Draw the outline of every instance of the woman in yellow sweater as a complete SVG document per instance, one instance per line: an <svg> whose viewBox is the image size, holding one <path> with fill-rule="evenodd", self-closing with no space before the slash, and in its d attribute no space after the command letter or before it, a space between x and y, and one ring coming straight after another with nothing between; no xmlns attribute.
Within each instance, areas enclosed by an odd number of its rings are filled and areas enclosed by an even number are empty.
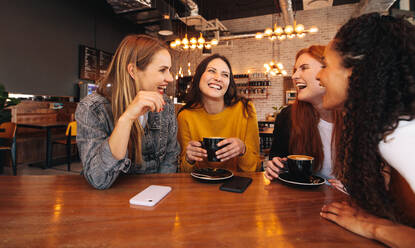
<svg viewBox="0 0 415 248"><path fill-rule="evenodd" d="M218 54L215 54L206 58L198 65L191 85L187 97L187 103L181 110L178 115L178 139L182 149L180 163L180 171L189 173L196 164L199 168L208 167L217 167L229 169L235 171L255 171L260 167L259 148L259 134L255 108L250 101L237 95L236 85L234 80L230 63L225 57ZM220 146L227 145L215 153L220 162L207 162L207 151L202 148L201 140L205 137L222 137L227 138L217 144Z"/></svg>

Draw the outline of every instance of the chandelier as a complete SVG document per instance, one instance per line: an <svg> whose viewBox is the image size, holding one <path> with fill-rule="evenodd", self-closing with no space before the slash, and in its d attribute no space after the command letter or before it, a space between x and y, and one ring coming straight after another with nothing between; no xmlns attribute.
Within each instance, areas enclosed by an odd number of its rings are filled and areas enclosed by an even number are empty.
<svg viewBox="0 0 415 248"><path fill-rule="evenodd" d="M268 28L262 33L260 32L256 34L255 38L258 39L262 39L263 37L267 37L272 41L277 39L282 40L280 41L287 39L285 38L292 39L296 37L301 38L306 37L306 33L314 34L314 33L318 32L318 28L316 26L312 26L310 29L306 30L303 24L296 24L296 22L294 19L294 26L288 25L283 28L281 26L277 26L277 24L274 24L274 28Z"/></svg>
<svg viewBox="0 0 415 248"><path fill-rule="evenodd" d="M218 41L217 39L213 39L209 41L206 40L200 32L200 38L192 37L188 40L187 32L182 40L178 38L170 43L170 47L179 49L181 48L185 50L189 49L189 48L193 50L197 48L202 50L205 46L206 49L211 49L213 45L214 46L218 45Z"/></svg>
<svg viewBox="0 0 415 248"><path fill-rule="evenodd" d="M283 76L287 75L287 72L285 71L283 66L281 62L275 62L275 60L272 60L271 62L264 64L264 66L266 69L266 73L270 74L272 76Z"/></svg>
<svg viewBox="0 0 415 248"><path fill-rule="evenodd" d="M272 58L271 62L264 64L265 70L266 68L266 73L271 76L283 76L287 75L287 73L284 69L283 64L280 62L275 62L274 57L274 52L275 42L272 42ZM279 48L278 46L278 58L279 56Z"/></svg>

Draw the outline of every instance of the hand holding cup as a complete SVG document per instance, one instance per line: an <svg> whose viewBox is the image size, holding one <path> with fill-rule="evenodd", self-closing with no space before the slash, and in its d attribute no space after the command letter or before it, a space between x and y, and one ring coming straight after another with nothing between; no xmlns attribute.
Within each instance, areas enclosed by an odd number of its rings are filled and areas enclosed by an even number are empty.
<svg viewBox="0 0 415 248"><path fill-rule="evenodd" d="M238 138L227 138L217 144L219 148L220 147L221 147L216 153L217 158L220 159L221 162L226 161L230 159L245 153L246 149L245 143L241 140Z"/></svg>
<svg viewBox="0 0 415 248"><path fill-rule="evenodd" d="M272 160L267 161L265 172L265 177L270 180L273 180L274 178L278 178L279 173L286 172L283 169L287 160L287 158L274 157Z"/></svg>
<svg viewBox="0 0 415 248"><path fill-rule="evenodd" d="M202 148L202 145L200 141L189 141L189 142L186 148L186 160L191 164L192 164L196 161L203 161L203 158L207 157L207 152L206 150Z"/></svg>

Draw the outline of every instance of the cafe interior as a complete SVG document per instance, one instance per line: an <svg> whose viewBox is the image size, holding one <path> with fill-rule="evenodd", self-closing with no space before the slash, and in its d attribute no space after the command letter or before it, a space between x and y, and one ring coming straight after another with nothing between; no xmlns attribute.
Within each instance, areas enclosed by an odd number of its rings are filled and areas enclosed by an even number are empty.
<svg viewBox="0 0 415 248"><path fill-rule="evenodd" d="M261 161L267 161L272 141L275 118L282 108L295 102L297 92L291 80L297 51L314 44L327 45L341 26L351 18L372 12L401 16L414 23L415 1L409 0L215 0L82 0L64 1L48 0L38 1L17 0L0 2L0 79L1 115L0 137L4 141L0 156L0 210L0 247L213 247L384 247L381 243L353 234L320 217L318 213L323 204L336 200L343 200L348 196L325 185L307 188L292 187L266 180L261 172L239 174L254 179L243 194L235 194L219 191L219 185L211 182L203 183L185 173L158 175L123 176L110 189L103 191L93 189L81 176L82 167L76 143L75 111L80 100L96 91L98 79L104 75L121 40L128 34L146 34L162 40L170 49L172 60L171 74L174 80L164 91L175 105L176 113L183 106L197 65L206 57L218 53L226 57L231 63L238 94L251 100L255 107L258 121ZM134 206L127 201L150 185L169 185L172 191L154 207Z"/></svg>

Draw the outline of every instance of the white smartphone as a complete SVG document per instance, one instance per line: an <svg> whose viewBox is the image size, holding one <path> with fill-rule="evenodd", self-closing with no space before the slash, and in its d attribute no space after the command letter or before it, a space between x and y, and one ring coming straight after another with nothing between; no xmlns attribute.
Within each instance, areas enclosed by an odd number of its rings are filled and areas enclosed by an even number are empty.
<svg viewBox="0 0 415 248"><path fill-rule="evenodd" d="M133 197L129 200L130 204L136 205L149 206L153 206L155 205L162 199L171 191L171 187L167 186L151 185Z"/></svg>

